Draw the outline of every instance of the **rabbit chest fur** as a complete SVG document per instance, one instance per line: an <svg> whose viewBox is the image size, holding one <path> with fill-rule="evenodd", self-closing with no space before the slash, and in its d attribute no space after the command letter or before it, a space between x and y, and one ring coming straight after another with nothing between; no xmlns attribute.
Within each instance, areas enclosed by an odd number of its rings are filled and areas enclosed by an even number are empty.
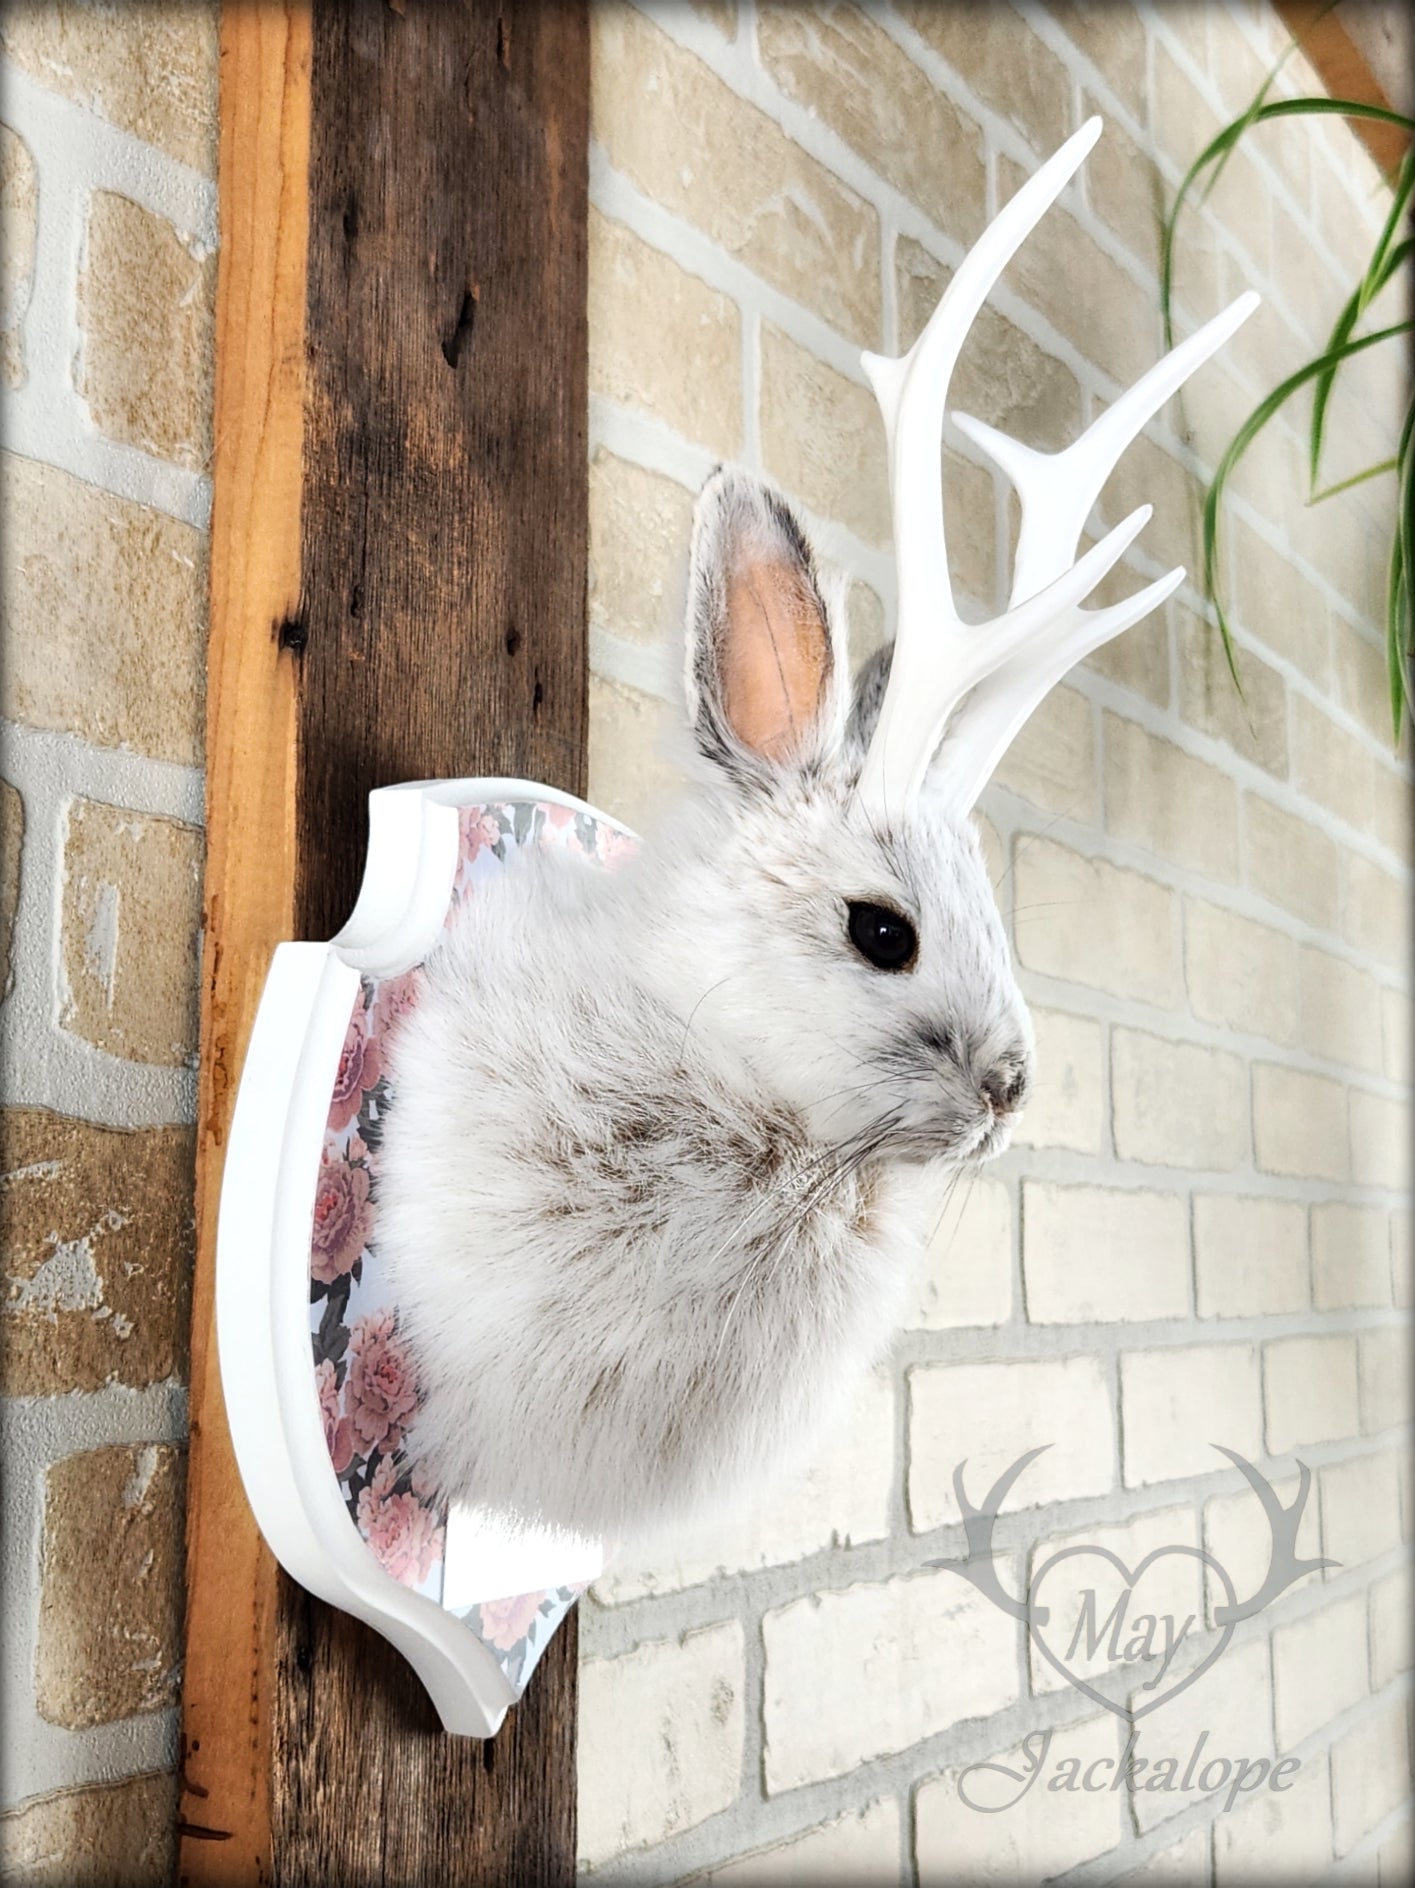
<svg viewBox="0 0 1415 1888"><path fill-rule="evenodd" d="M425 968L425 991L391 1047L395 1095L379 1164L380 1244L420 1369L417 1454L443 1492L612 1540L751 1495L771 1473L820 1446L831 1419L910 1313L944 1178L1000 1150L1028 1082L1031 1034L973 828L923 804L884 826L853 791L880 696L885 653L852 689L839 614L825 602L805 537L778 497L738 475L722 473L700 498L692 554L686 684L697 779L632 860L607 872L563 851L525 851L465 903Z"/></svg>
<svg viewBox="0 0 1415 1888"><path fill-rule="evenodd" d="M876 1157L856 1161L811 1138L805 1118L749 1062L639 971L619 934L626 899L597 903L577 878L597 869L555 854L522 856L468 905L447 944L428 964L424 994L398 1042L379 1212L389 1250L406 1255L397 1288L423 1381L417 1446L447 1489L608 1538L628 1536L671 1516L727 1502L815 1439L909 1311L928 1192L915 1172ZM533 942L574 936L568 960Z"/></svg>

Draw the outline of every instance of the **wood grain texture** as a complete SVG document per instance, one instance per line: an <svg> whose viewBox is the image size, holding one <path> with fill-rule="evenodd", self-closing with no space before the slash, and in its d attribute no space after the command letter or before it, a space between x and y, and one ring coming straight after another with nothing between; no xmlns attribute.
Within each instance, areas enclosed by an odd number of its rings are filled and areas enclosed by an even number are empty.
<svg viewBox="0 0 1415 1888"><path fill-rule="evenodd" d="M362 870L366 791L389 781L472 772L520 774L576 790L583 784L585 733L588 46L584 0L499 9L495 4L316 0L308 305L310 381L306 418L298 916L307 936L328 936L350 912Z"/></svg>
<svg viewBox="0 0 1415 1888"><path fill-rule="evenodd" d="M293 932L296 668L278 633L299 598L310 24L303 6L227 2L221 17L220 227L206 784L207 826L197 1168L197 1258L194 1284L179 1879L196 1885L271 1881L269 1767L277 1569L259 1536L239 1481L221 1396L214 1329L215 1230L225 1141L239 1072L272 950Z"/></svg>
<svg viewBox="0 0 1415 1888"><path fill-rule="evenodd" d="M1348 32L1343 20L1344 7L1330 5L1329 0L1275 0L1275 9L1288 31L1301 40L1301 47L1330 96L1391 109L1400 109L1392 103L1363 50ZM1353 118L1351 127L1384 172L1397 166L1411 138L1397 126Z"/></svg>
<svg viewBox="0 0 1415 1888"><path fill-rule="evenodd" d="M587 342L588 17L584 0L516 9L421 0L315 0L313 40L302 590L292 636L299 649L295 920L298 936L326 937L348 917L361 876L369 789L426 776L508 772L582 791L586 745ZM272 1813L278 1881L294 1888L380 1884L559 1884L574 1878L574 1620L553 1641L523 1701L492 1745L445 1737L417 1680L383 1639L281 1580Z"/></svg>

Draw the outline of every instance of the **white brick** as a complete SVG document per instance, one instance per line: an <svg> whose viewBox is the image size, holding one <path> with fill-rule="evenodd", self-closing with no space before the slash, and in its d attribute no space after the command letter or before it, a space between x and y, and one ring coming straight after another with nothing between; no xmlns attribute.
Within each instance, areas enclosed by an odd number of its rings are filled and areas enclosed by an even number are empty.
<svg viewBox="0 0 1415 1888"><path fill-rule="evenodd" d="M1013 1291L1012 1206L1007 1187L1000 1181L981 1177L950 1189L929 1245L929 1266L916 1323L920 1328L939 1329L1002 1324L1010 1317Z"/></svg>
<svg viewBox="0 0 1415 1888"><path fill-rule="evenodd" d="M1269 1656L1266 1639L1247 1644L1228 1648L1197 1680L1156 1709L1153 1718L1142 1720L1139 1753L1145 1754L1145 1728L1153 1723L1152 1738L1161 1756L1189 1753L1207 1731L1208 1739L1205 1755L1272 1761L1273 1753ZM1173 1792L1145 1789L1145 1774L1141 1771L1131 1795L1136 1824L1143 1834L1188 1806L1190 1799ZM1146 1692L1138 1689L1131 1694L1132 1709L1141 1710L1149 1700ZM1159 1685L1167 1690L1175 1684L1179 1659ZM1227 1803L1227 1793L1222 1788L1214 1794L1219 1804Z"/></svg>
<svg viewBox="0 0 1415 1888"><path fill-rule="evenodd" d="M873 209L755 107L631 7L593 8L591 77L593 125L611 166L673 214L694 225L737 261L853 339L874 346L879 316L878 218ZM703 371L690 355L683 355L679 367L685 382Z"/></svg>
<svg viewBox="0 0 1415 1888"><path fill-rule="evenodd" d="M1384 1073L1384 1049L1380 989L1371 977L1344 960L1309 945L1301 951L1301 1033L1304 1046L1315 1055L1335 1063L1377 1074Z"/></svg>
<svg viewBox="0 0 1415 1888"><path fill-rule="evenodd" d="M1127 1872L1125 1879L1127 1884L1174 1884L1176 1888L1195 1888L1195 1884L1208 1884L1210 1880L1209 1853L1210 1840L1208 1829L1200 1827L1190 1831L1180 1842L1161 1850L1142 1865Z"/></svg>
<svg viewBox="0 0 1415 1888"><path fill-rule="evenodd" d="M1398 1675L1409 1670L1415 1660L1415 1630L1412 1626L1412 1595L1411 1568L1408 1561L1368 1589L1370 1620L1371 1686L1373 1691L1381 1689Z"/></svg>
<svg viewBox="0 0 1415 1888"><path fill-rule="evenodd" d="M1346 1089L1333 1079L1278 1065L1258 1063L1252 1068L1254 1149L1256 1163L1263 1171L1304 1178L1345 1179L1350 1169L1345 1128Z"/></svg>
<svg viewBox="0 0 1415 1888"><path fill-rule="evenodd" d="M763 1616L765 1657L763 1762L766 1788L772 1794L823 1778L848 1774L860 1764L905 1749L964 1719L990 1715L1016 1701L1016 1623L958 1575L940 1570L808 1596ZM1009 1590L1015 1586L1016 1567L1000 1561L998 1573Z"/></svg>
<svg viewBox="0 0 1415 1888"><path fill-rule="evenodd" d="M1109 831L1119 839L1219 881L1233 884L1238 878L1238 795L1232 780L1207 763L1194 758L1170 742L1152 735L1138 725L1107 711L1103 718L1106 821Z"/></svg>
<svg viewBox="0 0 1415 1888"><path fill-rule="evenodd" d="M1407 970L1411 952L1409 887L1383 868L1349 849L1343 859L1345 882L1342 929L1344 937L1360 952L1404 975Z"/></svg>
<svg viewBox="0 0 1415 1888"><path fill-rule="evenodd" d="M1376 1858L1379 1888L1406 1888L1415 1876L1415 1821L1407 1817L1380 1846Z"/></svg>
<svg viewBox="0 0 1415 1888"><path fill-rule="evenodd" d="M1078 1323L1182 1317L1189 1309L1189 1244L1184 1204L1177 1196L1149 1191L1061 1185L1029 1180L1023 1186L1023 1275L1027 1317L1031 1323Z"/></svg>
<svg viewBox="0 0 1415 1888"><path fill-rule="evenodd" d="M589 218L589 322L596 339L590 354L590 389L622 405L633 406L725 457L735 455L741 442L740 361L740 316L735 304L628 230L591 207ZM693 371L684 373L683 362L692 361Z"/></svg>
<svg viewBox="0 0 1415 1888"><path fill-rule="evenodd" d="M1299 1202L1201 1193L1193 1202L1197 1309L1200 1317L1280 1315L1304 1309L1309 1302L1308 1215Z"/></svg>
<svg viewBox="0 0 1415 1888"><path fill-rule="evenodd" d="M805 1882L836 1888L895 1888L900 1878L901 1858L900 1808L894 1800L883 1800L824 1824L795 1839L760 1850L680 1884L680 1888L797 1888Z"/></svg>
<svg viewBox="0 0 1415 1888"><path fill-rule="evenodd" d="M1316 1880L1325 1873L1331 1856L1331 1810L1325 1754L1305 1761L1297 1772L1286 1772L1278 1788L1266 1787L1242 1806L1219 1816L1214 1825L1214 1880L1217 1888L1267 1888L1267 1884Z"/></svg>
<svg viewBox="0 0 1415 1888"><path fill-rule="evenodd" d="M916 1843L919 1880L929 1888L948 1883L1019 1885L1035 1883L1109 1851L1123 1836L1124 1790L1080 1790L1065 1797L1065 1812L1048 1788L1059 1764L1075 1760L1083 1777L1094 1764L1109 1762L1110 1769L1092 1772L1096 1778L1112 1778L1121 1753L1120 1721L1108 1715L1048 1733L1040 1774L1019 1800L1020 1785L988 1769L955 1768L919 1786L916 1807ZM1019 1746L986 1759L1026 1779L1034 1767ZM1000 1813L983 1814L970 1803L1013 1805ZM959 1797L960 1775L968 1800Z"/></svg>
<svg viewBox="0 0 1415 1888"><path fill-rule="evenodd" d="M1296 1040L1299 1009L1298 951L1292 940L1272 928L1196 898L1187 898L1184 905L1186 985L1194 1015L1233 1031L1260 1034L1283 1044Z"/></svg>
<svg viewBox="0 0 1415 1888"><path fill-rule="evenodd" d="M1214 1497L1204 1507L1204 1549L1227 1576L1235 1598L1211 1568L1205 1572L1208 1623L1214 1624L1217 1611L1235 1602L1241 1605L1261 1589L1269 1569L1273 1546L1272 1531L1258 1494L1245 1484L1238 1493ZM1297 1555L1306 1561L1323 1559L1319 1491L1313 1479L1298 1526ZM1284 1506L1291 1509L1301 1484L1298 1475L1270 1479L1270 1485ZM1321 1576L1313 1571L1295 1585L1303 1588ZM1237 1470L1229 1470L1228 1479L1237 1480ZM1223 1462L1215 1451L1215 1464Z"/></svg>
<svg viewBox="0 0 1415 1888"><path fill-rule="evenodd" d="M1246 877L1259 893L1321 929L1334 931L1338 906L1338 850L1330 837L1311 824L1252 793L1244 793Z"/></svg>
<svg viewBox="0 0 1415 1888"><path fill-rule="evenodd" d="M1013 1136L1016 1145L1063 1148L1081 1152L1099 1152L1103 1144L1105 1063L1101 1025L1092 1019L1046 1009L1032 1009L1036 1044L1034 1090Z"/></svg>
<svg viewBox="0 0 1415 1888"><path fill-rule="evenodd" d="M588 747L589 793L594 804L640 831L647 827L663 804L681 788L682 780L663 752L667 710L659 699L593 674L589 680L590 729Z"/></svg>
<svg viewBox="0 0 1415 1888"><path fill-rule="evenodd" d="M629 1544L594 1585L594 1596L604 1603L613 1604L697 1585L718 1577L798 1560L823 1548L885 1538L888 1532L891 1491L894 1485L894 1387L887 1375L871 1373L860 1386L844 1419L800 1469L792 1472L746 1509L668 1533L653 1542Z"/></svg>
<svg viewBox="0 0 1415 1888"><path fill-rule="evenodd" d="M1319 1472L1325 1554L1347 1569L1360 1566L1399 1546L1401 1539L1400 1492L1395 1453L1386 1452L1324 1467Z"/></svg>
<svg viewBox="0 0 1415 1888"><path fill-rule="evenodd" d="M1250 1141L1247 1067L1239 1056L1196 1044L1170 1041L1141 1031L1118 1027L1112 1030L1111 1049L1113 1131L1116 1151L1122 1159L1212 1171L1230 1171L1245 1159Z"/></svg>
<svg viewBox="0 0 1415 1888"><path fill-rule="evenodd" d="M1166 1008L1175 1008L1183 997L1174 895L1150 878L1081 855L1052 841L1024 834L1014 840L1016 899L1014 930L1019 961L1026 968Z"/></svg>
<svg viewBox="0 0 1415 1888"><path fill-rule="evenodd" d="M910 1455L908 1497L912 1528L923 1531L961 1520L952 1484L955 1466L967 1459L967 1495L979 1505L995 1479L1025 1452L1046 1445L1046 1452L1027 1468L1004 1503L1004 1511L1106 1491L1113 1485L1113 1418L1105 1375L1095 1358L915 1366L910 1372Z"/></svg>
<svg viewBox="0 0 1415 1888"><path fill-rule="evenodd" d="M1276 1628L1273 1634L1274 1708L1279 1752L1284 1755L1367 1694L1366 1608L1364 1595L1359 1593L1333 1603L1296 1622Z"/></svg>
<svg viewBox="0 0 1415 1888"><path fill-rule="evenodd" d="M1389 1215L1381 1208L1356 1206L1341 1202L1326 1202L1312 1207L1311 1221L1314 1304L1321 1310L1382 1306L1390 1304Z"/></svg>
<svg viewBox="0 0 1415 1888"><path fill-rule="evenodd" d="M1407 1323L1362 1332L1359 1337L1359 1372L1362 1432L1373 1433L1410 1422L1412 1414L1412 1333Z"/></svg>
<svg viewBox="0 0 1415 1888"><path fill-rule="evenodd" d="M1254 1460L1261 1449L1261 1396L1257 1350L1245 1345L1215 1345L1129 1353L1121 1357L1121 1401L1125 1483L1129 1488L1212 1471L1222 1463L1210 1445L1216 1440Z"/></svg>
<svg viewBox="0 0 1415 1888"><path fill-rule="evenodd" d="M859 453L859 440L875 437L879 418L869 389L828 366L770 323L762 324L759 402L763 465L771 476L818 515L841 521L868 543L887 545L890 535L887 472L883 453Z"/></svg>
<svg viewBox="0 0 1415 1888"><path fill-rule="evenodd" d="M1090 702L1075 689L1060 687L1050 693L1024 725L994 772L997 784L1024 797L1037 806L1070 819L1093 821L1096 813L1096 774L1094 752L1093 711Z"/></svg>
<svg viewBox="0 0 1415 1888"><path fill-rule="evenodd" d="M1351 1176L1358 1184L1406 1192L1411 1181L1409 1109L1404 1103L1354 1088L1349 1095L1350 1120Z"/></svg>
<svg viewBox="0 0 1415 1888"><path fill-rule="evenodd" d="M621 459L601 448L592 457L589 474L589 621L631 641L651 645L676 631L683 620L693 498L681 484Z"/></svg>
<svg viewBox="0 0 1415 1888"><path fill-rule="evenodd" d="M1408 1309L1415 1305L1415 1216L1408 1211L1395 1211L1391 1217L1391 1252L1393 1301L1399 1307Z"/></svg>
<svg viewBox="0 0 1415 1888"><path fill-rule="evenodd" d="M1190 1554L1166 1552L1171 1548L1198 1548L1198 1525L1192 1508L1169 1508L1114 1527L1090 1527L1076 1533L1052 1537L1033 1548L1028 1592L1034 1603L1047 1606L1050 1618L1039 1630L1045 1642L1071 1672L1093 1684L1115 1670L1106 1655L1108 1640L1103 1637L1091 1655L1085 1639L1076 1638L1082 1594L1094 1588L1098 1619L1105 1620L1126 1586L1126 1575L1135 1576L1150 1555L1150 1565L1134 1583L1126 1617L1142 1614L1203 1621L1201 1563ZM1032 1694L1039 1696L1065 1690L1070 1682L1041 1651L1034 1640L1028 1645ZM1111 1554L1123 1564L1124 1574L1108 1559ZM1051 1573L1046 1565L1062 1555Z"/></svg>
<svg viewBox="0 0 1415 1888"><path fill-rule="evenodd" d="M578 1745L579 1850L582 1864L591 1866L689 1829L734 1802L740 1787L744 1735L744 1643L741 1625L735 1621L687 1634L681 1642L656 1641L618 1658L588 1660L581 1666Z"/></svg>
<svg viewBox="0 0 1415 1888"><path fill-rule="evenodd" d="M1381 992L1383 1071L1388 1078L1408 1088L1415 1077L1415 1060L1411 1057L1415 1045L1415 1009L1407 992L1385 987Z"/></svg>
<svg viewBox="0 0 1415 1888"><path fill-rule="evenodd" d="M1334 1844L1338 1857L1346 1854L1406 1798L1410 1791L1409 1724L1405 1699L1383 1706L1334 1745L1331 1753Z"/></svg>
<svg viewBox="0 0 1415 1888"><path fill-rule="evenodd" d="M1297 1447L1349 1437L1359 1433L1356 1339L1350 1335L1284 1338L1267 1344L1264 1361L1267 1447L1270 1455L1282 1455Z"/></svg>

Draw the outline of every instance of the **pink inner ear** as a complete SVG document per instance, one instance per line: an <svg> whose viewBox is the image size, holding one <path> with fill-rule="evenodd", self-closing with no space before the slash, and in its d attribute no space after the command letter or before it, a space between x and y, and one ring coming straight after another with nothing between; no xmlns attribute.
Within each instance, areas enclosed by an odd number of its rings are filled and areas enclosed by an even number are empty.
<svg viewBox="0 0 1415 1888"><path fill-rule="evenodd" d="M727 626L722 666L724 708L733 731L744 745L766 758L781 761L796 751L818 715L831 664L829 636L816 599L797 571L784 563L754 561L745 563L728 581Z"/></svg>

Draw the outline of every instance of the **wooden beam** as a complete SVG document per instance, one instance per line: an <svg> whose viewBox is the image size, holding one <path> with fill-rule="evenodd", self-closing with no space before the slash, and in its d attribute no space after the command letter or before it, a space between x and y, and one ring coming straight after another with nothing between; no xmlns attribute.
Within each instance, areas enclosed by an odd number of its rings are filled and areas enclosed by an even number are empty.
<svg viewBox="0 0 1415 1888"><path fill-rule="evenodd" d="M262 582L260 547L241 526L241 479L270 433L273 408L256 375L223 359L214 531L223 543L213 567L211 810L226 827L209 876L207 1001L212 1125L203 1159L202 1316L209 1325L211 1242L223 1109L250 1013L235 1032L225 977L251 1002L280 936L327 937L349 914L362 870L368 790L400 779L508 772L583 791L586 743L586 287L588 39L586 0L518 10L480 0L314 0L303 64L291 53L294 15L228 3L223 30L223 354L245 358L263 345L298 376L297 478L275 497L282 583ZM563 1884L574 1877L575 1622L556 1635L524 1701L490 1745L445 1737L417 1680L381 1638L280 1578L276 1596L245 1511L232 1517L226 1443L209 1340L201 1330L201 1463L190 1522L186 1780L185 1820L231 1837L183 1836L184 1880L346 1884ZM242 210L263 175L265 192L300 196L299 339L291 349L280 309L293 284L255 259L271 246L272 206ZM286 70L303 82L305 148L274 138L271 62L274 18L286 20ZM265 874L261 914L230 929L246 880L230 861L238 845ZM216 683L228 669L280 678L282 708ZM264 856L245 815L257 776L280 839ZM215 1541L226 1526L241 1550L221 1567Z"/></svg>
<svg viewBox="0 0 1415 1888"><path fill-rule="evenodd" d="M294 934L296 671L278 629L297 612L301 585L300 530L311 22L306 6L226 3L221 16L220 230L206 762L206 859L197 1152L197 1253L193 1306L179 1877L184 1883L239 1884L271 1881L269 1767L277 1573L244 1497L227 1427L217 1365L214 1316L215 1234L226 1130L266 968L275 945Z"/></svg>
<svg viewBox="0 0 1415 1888"><path fill-rule="evenodd" d="M1330 0L1275 0L1275 9L1287 30L1301 41L1301 47L1330 96L1397 110L1359 43L1352 36L1343 20L1344 7L1330 5ZM1383 172L1395 168L1410 142L1410 136L1395 126L1362 119L1352 119L1351 126Z"/></svg>

